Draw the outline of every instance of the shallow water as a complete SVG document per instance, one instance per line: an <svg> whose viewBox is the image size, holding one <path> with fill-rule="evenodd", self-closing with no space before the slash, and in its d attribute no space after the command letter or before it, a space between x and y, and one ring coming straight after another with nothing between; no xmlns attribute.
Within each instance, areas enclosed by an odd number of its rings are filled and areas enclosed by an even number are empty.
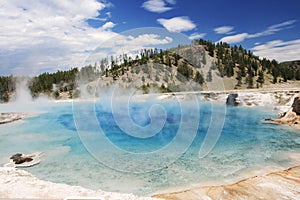
<svg viewBox="0 0 300 200"><path fill-rule="evenodd" d="M34 117L26 118L23 123L19 122L0 126L0 165L6 164L8 156L18 152L29 153L39 151L44 152L43 160L39 165L25 169L42 179L50 181L82 186L93 189L131 193L142 195L174 187L183 187L202 182L231 179L251 170L260 169L266 166L279 166L288 167L291 163L291 159L285 156L285 152L300 152L299 131L288 127L261 123L262 118L276 118L276 112L269 109L255 108L225 108L222 104L199 103L200 111L190 106L185 107L188 112L184 114L178 102L169 101L157 103L165 110L158 108L149 113L152 104L139 102L133 103L129 106L130 117L133 121L126 121L127 110L120 109L112 113L111 107L99 103L93 104L92 102L75 104L65 103L48 104L40 109L43 113ZM144 138L125 134L118 125L116 121L116 116L125 120L125 132L131 129L133 122L137 125L136 130L142 129L153 122L165 121L161 130L155 123L150 130L159 130L154 136ZM222 123L224 113L225 117L225 122L215 146L205 158L199 158L199 151L209 128L213 129ZM115 149L110 147L104 140L100 140L99 130L93 122L93 118L97 119L97 125L101 127L101 131ZM197 131L193 135L193 126L198 113L200 116ZM176 147L168 151L163 147L170 147L177 138ZM185 133L177 137L180 126ZM86 113L79 113L80 109L84 109ZM116 149L121 150L124 154L117 153ZM154 156L146 157L154 152ZM133 168L139 173L134 173ZM145 168L145 173L140 170ZM189 141L193 142L189 147ZM90 144L85 144L88 140ZM183 151L188 146L187 151Z"/></svg>

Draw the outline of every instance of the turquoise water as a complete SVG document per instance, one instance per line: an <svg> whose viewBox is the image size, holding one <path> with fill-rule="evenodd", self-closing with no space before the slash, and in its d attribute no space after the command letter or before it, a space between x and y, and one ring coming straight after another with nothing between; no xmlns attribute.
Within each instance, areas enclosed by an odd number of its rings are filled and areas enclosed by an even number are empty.
<svg viewBox="0 0 300 200"><path fill-rule="evenodd" d="M171 101L167 102L156 102L161 108L153 109L153 113L148 114L152 104L140 102L132 103L128 108L131 119L137 126L136 131L156 122L150 129L158 132L154 135L146 138L123 133L131 129L133 123L128 121L125 110L112 112L110 107L99 103L79 103L75 105L71 103L48 103L38 109L44 112L20 122L0 126L0 165L5 164L9 156L17 152L28 153L39 151L44 152L43 161L38 165L25 169L42 179L50 181L82 186L93 189L121 192L129 192L141 195L174 187L183 187L200 182L230 179L248 171L259 169L265 166L289 166L291 160L283 153L288 152L300 152L299 131L286 126L260 123L263 118L275 118L277 113L270 109L256 108L225 108L222 104L199 103L199 111L191 106L186 106L187 112L181 110L181 105L177 102ZM199 151L210 128L218 127L224 113L225 121L216 144L205 158L199 158ZM112 146L125 154L118 154L103 140L93 122L92 118L98 119L97 124ZM118 126L116 118L126 119L123 130ZM176 147L168 151L163 148L171 145L177 137ZM198 119L197 131L193 134L194 119ZM177 138L179 129L182 129L184 134ZM86 113L78 113L76 109L85 109ZM157 125L160 121L164 121L162 128ZM146 156L153 152L158 153L151 157ZM183 151L190 142L187 151ZM78 135L77 128L82 130ZM84 144L87 140L91 144ZM76 113L78 118L74 120ZM85 117L91 115L91 119ZM199 113L200 119L196 118ZM140 169L145 169L144 173Z"/></svg>

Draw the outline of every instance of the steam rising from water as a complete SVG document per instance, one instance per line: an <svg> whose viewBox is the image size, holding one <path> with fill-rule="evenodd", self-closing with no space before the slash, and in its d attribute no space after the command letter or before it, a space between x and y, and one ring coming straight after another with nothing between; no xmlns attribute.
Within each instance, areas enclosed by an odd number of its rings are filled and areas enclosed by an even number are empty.
<svg viewBox="0 0 300 200"><path fill-rule="evenodd" d="M53 104L53 99L50 98L45 95L40 95L38 98L34 99L32 98L31 93L28 87L28 83L31 79L17 79L16 84L16 90L11 99L10 102L6 103L0 104L0 112L14 112L31 113L35 113L46 112L49 108L50 105Z"/></svg>
<svg viewBox="0 0 300 200"><path fill-rule="evenodd" d="M101 163L116 170L137 173L142 173L160 169L166 167L180 157L189 147L192 143L196 135L200 121L200 110L197 96L193 93L187 95L181 100L182 96L175 93L169 94L168 101L164 103L161 99L157 98L153 100L153 96L150 94L139 99L135 94L140 91L136 88L139 82L123 87L121 80L115 81L113 85L105 88L99 87L102 80L98 79L94 82L78 82L81 94L81 98L87 100L92 100L92 103L85 103L80 101L74 100L73 105L73 115L76 125L77 132L81 140L89 152ZM168 143L155 150L133 152L123 149L119 146L112 143L106 135L107 133L103 126L102 121L97 118L100 110L100 115L103 115L105 111L112 115L117 126L125 134L136 139L141 139L150 140L162 132L167 123L167 118L172 110L166 107L168 103L176 105L176 109L180 110L179 124L178 128L175 132L171 133L173 137ZM42 97L32 100L27 85L24 81L18 83L15 101L6 105L10 112L33 112L46 111L51 109L51 102L48 98ZM213 129L208 129L209 136L204 141L203 145L200 150L200 157L204 157L210 152L220 136L224 121L224 114L217 118L212 115L211 121L218 119L219 126L212 125ZM199 84L187 80L175 70L170 67L157 63L153 63L153 67L159 72L169 72L183 80L185 90L191 91L195 88L202 88ZM133 111L135 106L142 102L142 113L139 113L136 119ZM134 162L138 159L138 165L127 166L122 164L124 159L130 161ZM150 81L157 82L150 70L148 73ZM114 155L114 160L106 156L107 151ZM152 162L158 157L163 158L156 163ZM99 143L105 151L99 151ZM86 78L94 76L94 74L87 74ZM148 66L136 66L136 68L141 67L150 67ZM107 44L114 44L112 41ZM156 33L160 31L155 29ZM98 48L95 53L99 52ZM112 49L116 49L113 45ZM91 54L91 58L95 57ZM143 31L150 31L148 29ZM86 59L90 62L92 60ZM130 35L130 32L126 34Z"/></svg>
<svg viewBox="0 0 300 200"><path fill-rule="evenodd" d="M78 135L89 153L101 163L115 170L136 173L143 173L161 169L169 165L178 159L189 147L192 143L196 135L200 121L200 109L197 95L194 92L183 96L173 92L170 86L169 90L172 94L169 93L166 102L154 96L149 89L150 94L144 95L140 98L135 94L142 91L138 88L144 87L146 82L160 87L161 83L158 77L160 73L164 73L168 76L176 76L174 83L180 84L181 89L187 91L192 91L201 89L201 85L192 81L188 80L176 70L169 66L154 62L132 67L131 70L135 70L135 73L123 71L122 79L117 77L121 70L116 69L112 73L116 73L115 77L104 75L92 83L79 84L81 89L89 88L89 91L81 90L81 98L92 98L93 102L88 104L75 101L73 103L73 114ZM116 125L121 132L127 137L144 142L144 148L133 151L126 149L111 141L109 136L111 132L105 128L105 124L102 120L101 115L111 115L113 120L111 123ZM225 109L223 109L221 115L212 114L211 121L216 122L208 130L209 136L206 137L199 153L200 158L206 156L212 149L220 136L224 124L225 114ZM154 150L147 148L147 144L150 144L153 139L164 132L164 128L169 125L167 118L175 111L164 106L175 105L175 110L179 108L179 115L178 128L171 133L172 139L159 148ZM125 50L122 55L132 55L132 50L120 47L122 38L114 38L102 44L91 54L87 61L88 63L99 62L97 59L101 59L101 50L111 52L118 50ZM161 34L160 37L164 37L170 33L163 30L154 29L155 34ZM126 35L137 35L137 30L126 31ZM148 28L144 30L139 29L138 33L148 32L152 30ZM173 41L176 38L185 38L181 35L176 37L176 34L172 33ZM124 159L129 163L137 163L134 165L124 165ZM109 151L113 156L105 156ZM224 88L221 81L219 89ZM93 77L93 73L85 77ZM136 119L136 109L139 113ZM144 72L142 77L140 71ZM121 63L116 60L115 63ZM131 79L131 81L125 81Z"/></svg>

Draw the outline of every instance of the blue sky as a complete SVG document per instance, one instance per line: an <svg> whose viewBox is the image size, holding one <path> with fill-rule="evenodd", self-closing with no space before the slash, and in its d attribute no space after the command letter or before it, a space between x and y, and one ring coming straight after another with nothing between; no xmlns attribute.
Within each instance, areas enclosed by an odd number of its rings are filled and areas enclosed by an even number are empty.
<svg viewBox="0 0 300 200"><path fill-rule="evenodd" d="M0 36L0 74L5 75L12 74L28 74L33 75L41 72L61 70L82 66L93 51L104 43L108 44L115 43L117 37L123 48L117 47L124 52L129 47L137 49L147 47L175 45L180 41L176 37L182 35L189 39L198 39L202 38L214 42L223 41L233 44L241 45L254 52L258 56L281 61L300 59L300 16L299 12L300 2L293 0L278 1L270 0L253 0L249 1L231 0L198 1L194 0L107 0L103 1L91 0L34 0L20 1L2 0L0 4L0 19L1 23ZM152 32L148 27L164 28L171 32L170 34L159 34L155 28ZM102 52L104 57L106 52Z"/></svg>

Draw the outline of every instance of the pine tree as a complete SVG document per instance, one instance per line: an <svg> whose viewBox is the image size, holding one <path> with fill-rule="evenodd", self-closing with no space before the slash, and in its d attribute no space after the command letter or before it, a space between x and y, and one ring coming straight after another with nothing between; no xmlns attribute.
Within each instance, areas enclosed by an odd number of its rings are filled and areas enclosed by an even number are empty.
<svg viewBox="0 0 300 200"><path fill-rule="evenodd" d="M174 57L174 64L177 68L178 65L179 55L176 53Z"/></svg>
<svg viewBox="0 0 300 200"><path fill-rule="evenodd" d="M253 88L253 78L249 73L248 76L246 78L247 88Z"/></svg>
<svg viewBox="0 0 300 200"><path fill-rule="evenodd" d="M212 80L212 71L213 70L209 69L206 79L206 82L211 82Z"/></svg>
<svg viewBox="0 0 300 200"><path fill-rule="evenodd" d="M231 62L229 62L226 69L226 76L228 77L232 77L234 74L233 63Z"/></svg>
<svg viewBox="0 0 300 200"><path fill-rule="evenodd" d="M243 64L241 64L240 68L241 72L241 76L244 77L246 77L245 65Z"/></svg>
<svg viewBox="0 0 300 200"><path fill-rule="evenodd" d="M161 48L160 51L159 56L161 64L164 64L164 61L163 52Z"/></svg>
<svg viewBox="0 0 300 200"><path fill-rule="evenodd" d="M202 75L201 75L199 71L197 71L194 79L195 82L200 84L201 86L204 82L204 79Z"/></svg>
<svg viewBox="0 0 300 200"><path fill-rule="evenodd" d="M236 78L238 82L237 82L236 86L241 86L242 84L242 74L240 69L237 73L237 77Z"/></svg>
<svg viewBox="0 0 300 200"><path fill-rule="evenodd" d="M261 69L258 73L257 83L259 83L259 85L261 88L264 82L264 74L262 70Z"/></svg>
<svg viewBox="0 0 300 200"><path fill-rule="evenodd" d="M300 69L298 69L295 74L295 78L296 80L300 80Z"/></svg>
<svg viewBox="0 0 300 200"><path fill-rule="evenodd" d="M279 76L279 71L277 67L273 67L272 71L273 81L274 84L277 83L277 80Z"/></svg>

